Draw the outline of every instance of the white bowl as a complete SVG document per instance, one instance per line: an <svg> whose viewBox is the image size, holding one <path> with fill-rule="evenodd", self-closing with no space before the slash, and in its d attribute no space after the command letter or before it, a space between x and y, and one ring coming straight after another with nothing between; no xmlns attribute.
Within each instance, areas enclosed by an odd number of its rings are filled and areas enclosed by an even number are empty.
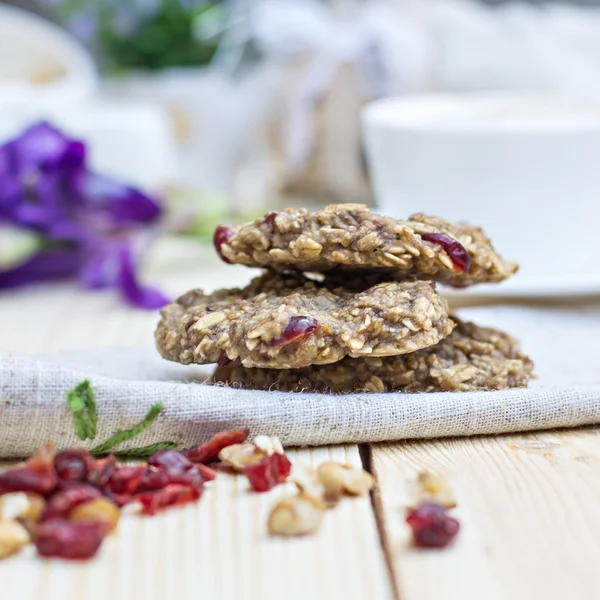
<svg viewBox="0 0 600 600"><path fill-rule="evenodd" d="M23 103L42 103L46 106L52 104L56 106L68 102L73 102L90 95L97 85L97 74L93 61L85 49L70 35L52 23L28 12L0 4L0 106L7 100L13 102L16 97Z"/></svg>
<svg viewBox="0 0 600 600"><path fill-rule="evenodd" d="M363 119L366 146L379 211L397 218L421 211L454 220L466 220L484 227L501 254L522 264L519 275L500 286L500 293L577 293L600 292L600 167L600 104L550 96L482 93L412 96L375 102L364 108ZM482 289L497 294L499 285Z"/></svg>
<svg viewBox="0 0 600 600"><path fill-rule="evenodd" d="M98 77L93 61L85 49L67 33L52 23L27 12L0 4L0 142L13 137L29 124L54 111L70 112L76 106L92 96L97 86Z"/></svg>

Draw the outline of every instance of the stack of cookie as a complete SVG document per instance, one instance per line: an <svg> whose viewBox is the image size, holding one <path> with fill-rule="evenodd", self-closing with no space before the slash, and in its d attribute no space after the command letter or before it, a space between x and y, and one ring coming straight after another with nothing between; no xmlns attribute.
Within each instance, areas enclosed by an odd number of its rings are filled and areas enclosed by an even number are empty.
<svg viewBox="0 0 600 600"><path fill-rule="evenodd" d="M449 314L447 302L437 293L434 281L457 287L501 281L515 273L518 265L502 260L480 228L419 214L402 221L374 214L365 205L331 205L313 213L301 208L271 213L253 223L236 228L217 227L214 239L217 252L226 263L236 263L267 270L243 289L220 290L208 295L199 290L190 291L163 309L156 335L157 347L164 358L186 364L219 363L214 379L250 389L348 393L358 391L467 391L526 386L534 367L530 359L520 353L518 343L504 332L467 323Z"/></svg>

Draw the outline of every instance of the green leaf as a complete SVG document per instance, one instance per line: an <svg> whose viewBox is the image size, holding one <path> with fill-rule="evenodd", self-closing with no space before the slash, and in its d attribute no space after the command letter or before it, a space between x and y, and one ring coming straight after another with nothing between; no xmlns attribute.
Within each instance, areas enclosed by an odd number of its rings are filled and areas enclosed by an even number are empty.
<svg viewBox="0 0 600 600"><path fill-rule="evenodd" d="M92 450L92 454L105 454L113 448L133 439L149 427L163 410L163 405L159 403L153 405L142 421L131 429L117 432L111 436L102 444Z"/></svg>
<svg viewBox="0 0 600 600"><path fill-rule="evenodd" d="M74 422L77 435L80 440L95 439L97 428L97 408L94 393L90 381L87 379L77 384L74 389L68 392L67 397L67 403L69 408L73 415Z"/></svg>
<svg viewBox="0 0 600 600"><path fill-rule="evenodd" d="M128 457L149 457L160 450L169 449L177 449L179 444L169 441L165 441L138 448L114 452L114 455Z"/></svg>

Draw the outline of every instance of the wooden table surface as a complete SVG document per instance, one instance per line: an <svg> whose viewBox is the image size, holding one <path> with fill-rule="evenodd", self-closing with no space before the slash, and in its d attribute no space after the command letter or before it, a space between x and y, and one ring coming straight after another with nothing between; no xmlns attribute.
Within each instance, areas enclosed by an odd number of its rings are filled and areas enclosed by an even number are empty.
<svg viewBox="0 0 600 600"><path fill-rule="evenodd" d="M79 600L187 599L250 600L340 599L465 600L598 599L600 594L597 578L600 550L600 429L586 428L581 430L460 439L292 450L294 463L318 463L328 457L358 465L363 461L376 477L377 485L373 498L347 499L335 510L328 512L317 536L287 540L268 538L265 526L266 516L276 497L286 493L285 485L268 494L251 494L241 476L219 475L199 503L170 511L151 519L125 516L117 534L107 541L98 559L79 565L37 559L31 549L0 564L0 599ZM78 348L150 345L157 315L124 307L111 293L85 293L70 284L63 284L0 294L0 349L24 353L39 353ZM455 545L446 551L418 551L408 548L402 509L408 478L423 468L443 475L455 489L462 529ZM174 295L196 286L208 289L242 283L250 277L244 268L218 266L212 257L190 242L172 241L159 244L145 275Z"/></svg>

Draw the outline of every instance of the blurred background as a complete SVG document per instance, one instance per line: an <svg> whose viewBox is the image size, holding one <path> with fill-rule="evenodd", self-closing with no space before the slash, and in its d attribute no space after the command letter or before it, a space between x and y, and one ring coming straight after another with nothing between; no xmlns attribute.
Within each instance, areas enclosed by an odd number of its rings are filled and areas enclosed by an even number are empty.
<svg viewBox="0 0 600 600"><path fill-rule="evenodd" d="M70 138L85 142L89 168L143 191L163 206L162 230L207 242L217 222L238 222L284 206L350 202L376 205L361 130L360 114L365 104L380 98L424 93L487 90L566 92L600 98L600 1L394 0L13 0L0 4L0 144L16 139L31 124L46 120ZM3 227L0 201L0 259L21 258Z"/></svg>

